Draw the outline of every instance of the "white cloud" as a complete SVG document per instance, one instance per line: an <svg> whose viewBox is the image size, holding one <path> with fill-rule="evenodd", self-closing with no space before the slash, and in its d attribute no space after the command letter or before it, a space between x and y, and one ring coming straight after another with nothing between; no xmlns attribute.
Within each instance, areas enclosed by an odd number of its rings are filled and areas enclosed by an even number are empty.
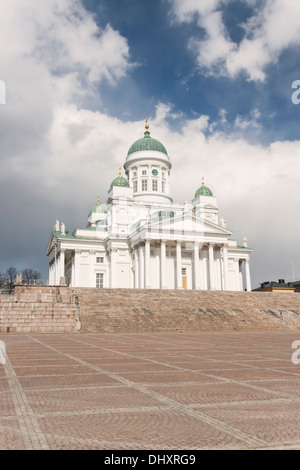
<svg viewBox="0 0 300 470"><path fill-rule="evenodd" d="M172 12L180 21L185 22L190 22L194 20L199 14L204 16L211 13L213 11L219 6L221 0L202 0L200 3L199 0L187 0L183 1L179 0L172 0Z"/></svg>
<svg viewBox="0 0 300 470"><path fill-rule="evenodd" d="M249 80L260 81L265 80L265 69L271 63L276 63L281 52L291 46L298 46L300 42L300 25L299 21L300 9L300 4L294 0L267 0L263 2L248 1L249 5L253 7L253 16L244 23L239 24L244 29L245 35L239 44L233 42L230 38L223 21L221 8L232 0L219 0L200 2L193 0L185 2L175 0L172 4L172 13L178 22L196 22L198 26L204 29L206 34L204 38L200 40L194 37L190 38L189 47L195 51L197 63L200 68L211 74L235 77L242 72L246 74Z"/></svg>
<svg viewBox="0 0 300 470"><path fill-rule="evenodd" d="M108 24L103 30L98 27L91 13L84 9L80 0L48 0L44 3L37 0L12 0L1 7L0 26L0 41L3 46L1 50L2 78L7 86L7 107L17 105L19 110L24 106L31 107L33 101L50 109L56 103L80 101L93 94L103 79L113 85L122 77L126 75L131 66L130 61L129 48L126 40Z"/></svg>
<svg viewBox="0 0 300 470"><path fill-rule="evenodd" d="M259 119L261 116L261 114L259 110L255 108L255 109L251 111L250 115L248 117L237 115L234 124L237 128L242 129L252 128L255 129L259 129L261 128L261 124L259 123Z"/></svg>
<svg viewBox="0 0 300 470"><path fill-rule="evenodd" d="M227 122L227 117L226 119L227 111L223 108L222 107L219 111L218 116L219 114L221 124L226 124Z"/></svg>
<svg viewBox="0 0 300 470"><path fill-rule="evenodd" d="M224 57L228 56L234 47L234 43L229 39L222 21L221 11L212 11L202 16L199 25L206 30L207 38L203 41L198 41L192 38L189 43L189 47L198 51L197 63L200 67L221 66L223 61Z"/></svg>
<svg viewBox="0 0 300 470"><path fill-rule="evenodd" d="M91 13L87 11L79 0L48 0L44 3L37 0L12 0L1 6L0 27L0 42L6 46L1 49L2 70L1 77L6 84L7 91L6 104L1 110L0 140L1 144L1 168L0 177L2 181L14 172L26 174L32 172L31 166L34 161L36 171L46 171L48 162L53 160L53 148L57 152L57 136L53 132L56 122L60 120L61 112L71 114L65 119L76 119L77 105L84 103L84 99L93 96L99 101L99 86L102 80L106 80L112 85L129 71L131 66L128 45L126 39L108 25L102 30L98 27ZM77 141L81 130L73 135L73 142ZM46 172L52 180L50 168ZM69 161L70 156L65 156L65 162Z"/></svg>
<svg viewBox="0 0 300 470"><path fill-rule="evenodd" d="M22 58L36 65L41 64L53 73L65 74L70 73L83 74L90 85L104 78L113 81L125 75L128 69L129 49L125 39L108 24L102 31L97 25L92 15L84 9L80 0L48 0L44 3L37 0L12 0L1 7L1 33L0 37L1 43L6 45L2 53L8 60L13 56Z"/></svg>

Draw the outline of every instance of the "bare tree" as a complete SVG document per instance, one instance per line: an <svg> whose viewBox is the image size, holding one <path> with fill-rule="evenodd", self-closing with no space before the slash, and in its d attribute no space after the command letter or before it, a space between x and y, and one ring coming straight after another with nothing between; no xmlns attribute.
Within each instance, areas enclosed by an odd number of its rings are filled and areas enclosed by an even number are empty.
<svg viewBox="0 0 300 470"><path fill-rule="evenodd" d="M37 280L41 279L41 275L40 272L37 271L32 269L27 268L22 271L22 282L25 284L34 284Z"/></svg>
<svg viewBox="0 0 300 470"><path fill-rule="evenodd" d="M6 286L7 280L4 274L0 272L0 289L4 289Z"/></svg>
<svg viewBox="0 0 300 470"><path fill-rule="evenodd" d="M6 282L6 286L5 286L8 291L11 292L13 291L15 282L16 281L16 277L18 273L17 269L15 267L11 267L7 269L5 273Z"/></svg>

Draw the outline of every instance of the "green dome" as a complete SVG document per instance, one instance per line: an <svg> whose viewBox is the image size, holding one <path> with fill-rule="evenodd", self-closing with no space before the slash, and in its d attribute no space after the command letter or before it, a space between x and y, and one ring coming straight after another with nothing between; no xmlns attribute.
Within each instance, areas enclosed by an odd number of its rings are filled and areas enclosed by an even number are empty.
<svg viewBox="0 0 300 470"><path fill-rule="evenodd" d="M91 208L90 213L96 212L97 213L101 213L105 212L105 208L100 204L96 204Z"/></svg>
<svg viewBox="0 0 300 470"><path fill-rule="evenodd" d="M129 187L129 181L125 178L120 175L122 174L119 174L119 176L113 180L110 186L110 188L111 190L113 186L116 186Z"/></svg>
<svg viewBox="0 0 300 470"><path fill-rule="evenodd" d="M213 194L211 190L207 187L202 185L196 192L195 194L195 198L199 196L199 195L212 196L213 196Z"/></svg>
<svg viewBox="0 0 300 470"><path fill-rule="evenodd" d="M105 212L105 208L104 206L100 204L99 198L98 196L98 200L96 204L92 206L91 211L90 209L90 213L101 213Z"/></svg>
<svg viewBox="0 0 300 470"><path fill-rule="evenodd" d="M127 157L128 156L135 152L147 150L161 152L167 155L167 152L164 146L157 140L151 137L150 136L150 132L146 131L143 138L139 139L132 144L128 151Z"/></svg>

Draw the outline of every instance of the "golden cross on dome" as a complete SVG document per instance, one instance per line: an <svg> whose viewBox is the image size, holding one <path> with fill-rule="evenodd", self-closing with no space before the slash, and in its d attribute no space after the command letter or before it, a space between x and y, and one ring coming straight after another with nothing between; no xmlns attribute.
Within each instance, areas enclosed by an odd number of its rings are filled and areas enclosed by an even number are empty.
<svg viewBox="0 0 300 470"><path fill-rule="evenodd" d="M121 166L119 169L119 177L121 177L122 176L121 171Z"/></svg>
<svg viewBox="0 0 300 470"><path fill-rule="evenodd" d="M100 202L99 195L98 196L97 203L99 206Z"/></svg>
<svg viewBox="0 0 300 470"><path fill-rule="evenodd" d="M146 131L148 131L149 127L148 120L149 122L149 118L147 117L145 121L146 125L145 126Z"/></svg>
<svg viewBox="0 0 300 470"><path fill-rule="evenodd" d="M202 177L202 187L206 186L205 185L204 181L204 177Z"/></svg>

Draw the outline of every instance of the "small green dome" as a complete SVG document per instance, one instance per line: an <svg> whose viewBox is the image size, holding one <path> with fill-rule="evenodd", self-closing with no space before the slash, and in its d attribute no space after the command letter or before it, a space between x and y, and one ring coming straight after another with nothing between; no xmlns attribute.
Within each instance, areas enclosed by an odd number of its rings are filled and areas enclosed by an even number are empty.
<svg viewBox="0 0 300 470"><path fill-rule="evenodd" d="M104 213L105 211L105 207L101 204L100 203L99 198L98 196L98 200L96 204L91 208L90 213Z"/></svg>
<svg viewBox="0 0 300 470"><path fill-rule="evenodd" d="M128 156L135 152L148 150L161 152L167 155L168 155L166 150L164 146L157 140L151 137L150 136L150 132L146 131L143 138L139 139L132 144L128 151L127 157Z"/></svg>
<svg viewBox="0 0 300 470"><path fill-rule="evenodd" d="M101 213L105 212L105 208L100 204L96 204L91 208L90 212L93 213L91 212Z"/></svg>
<svg viewBox="0 0 300 470"><path fill-rule="evenodd" d="M209 196L213 196L213 194L211 190L207 187L202 185L196 192L195 194L195 198L201 195Z"/></svg>
<svg viewBox="0 0 300 470"><path fill-rule="evenodd" d="M116 186L129 187L129 181L125 178L121 176L121 171L120 169L119 176L113 180L110 186L110 188L111 190L113 186Z"/></svg>

